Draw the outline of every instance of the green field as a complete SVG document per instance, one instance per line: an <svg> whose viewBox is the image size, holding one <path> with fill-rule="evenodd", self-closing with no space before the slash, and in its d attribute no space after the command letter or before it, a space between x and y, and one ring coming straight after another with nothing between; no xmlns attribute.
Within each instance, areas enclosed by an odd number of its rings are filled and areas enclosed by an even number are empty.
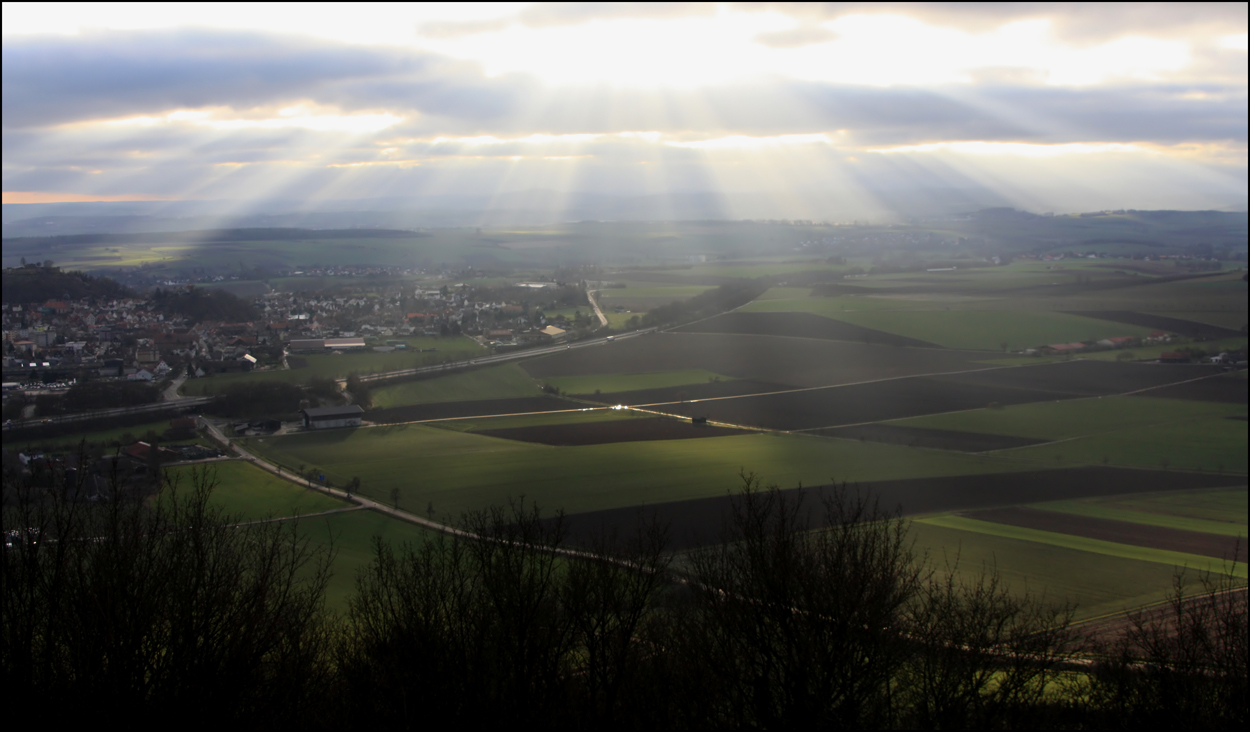
<svg viewBox="0 0 1250 732"><path fill-rule="evenodd" d="M226 512L244 521L309 514L351 507L348 503L311 489L303 488L242 460L228 460L189 466L167 468L167 475L173 480L178 480L188 486L196 469L208 470L210 476L215 476L217 485L212 495L213 503Z"/></svg>
<svg viewBox="0 0 1250 732"><path fill-rule="evenodd" d="M730 381L732 378L701 369L685 369L687 370L668 371L637 374L606 374L602 375L558 377L545 379L546 383L557 387L565 394L588 394L596 392L609 393L706 383L713 380Z"/></svg>
<svg viewBox="0 0 1250 732"><path fill-rule="evenodd" d="M1054 441L1047 444L997 451L997 455L1035 461L1044 465L1101 464L1155 468L1165 467L1239 473L1247 473L1247 422L1228 418L1245 414L1244 406L1211 402L1115 396L1039 403L903 419L887 423L902 426L1008 435Z"/></svg>
<svg viewBox="0 0 1250 732"><path fill-rule="evenodd" d="M908 418L886 422L893 425L992 434L1000 434L1047 440L1057 440L1138 427L1217 419L1246 414L1246 406L1210 402L1125 396L1109 396L1006 406L994 409L984 408L960 412Z"/></svg>
<svg viewBox="0 0 1250 732"><path fill-rule="evenodd" d="M1055 312L965 310L911 310L903 312L878 310L858 310L831 314L827 316L857 325L921 340L951 348L996 351L1015 350L1055 343L1095 340L1117 336L1145 337L1153 329Z"/></svg>
<svg viewBox="0 0 1250 732"><path fill-rule="evenodd" d="M1226 489L1168 494L1129 496L1104 499L1098 503L1104 507L1136 512L1159 513L1172 516L1192 518L1204 521L1246 526L1248 509L1247 492L1245 487L1238 489Z"/></svg>
<svg viewBox="0 0 1250 732"><path fill-rule="evenodd" d="M439 377L424 379L375 388L372 392L373 407L383 408L423 403L493 399L536 396L540 394L538 383L515 363L470 370Z"/></svg>
<svg viewBox="0 0 1250 732"><path fill-rule="evenodd" d="M1005 457L1016 456L1047 463L1064 464L1078 463L1151 468L1169 468L1244 474L1248 471L1247 422L1216 417L1171 424L1158 424L1125 428L1032 447L1003 450L996 453Z"/></svg>
<svg viewBox="0 0 1250 732"><path fill-rule="evenodd" d="M1076 603L1076 619L1086 619L1132 608L1166 599L1176 570L1172 565L1089 552L1074 548L958 529L923 521L911 523L916 550L927 554L932 565L940 571L958 558L957 571L966 579L975 579L983 569L996 570L1011 590L1017 593L1027 592L1055 604L1070 601Z"/></svg>
<svg viewBox="0 0 1250 732"><path fill-rule="evenodd" d="M84 440L88 443L110 445L115 442L119 442L125 436L129 434L136 440L142 440L150 430L161 436L170 426L171 419L167 418L151 422L124 427L86 432L31 441L31 443L43 446L75 446ZM208 445L212 443L197 434L194 438L178 440L176 444L197 444Z"/></svg>
<svg viewBox="0 0 1250 732"><path fill-rule="evenodd" d="M1167 565L1173 567L1185 567L1202 571L1219 571L1224 565L1222 561L1211 557L1113 542L1086 537L1040 530L947 514L938 516L917 519L917 523L971 533L984 534L1001 538L1016 539L1030 543L1067 548L1090 554L1096 554ZM1239 564L1233 567L1233 575L1244 579L1248 576L1246 565Z"/></svg>
<svg viewBox="0 0 1250 732"><path fill-rule="evenodd" d="M1191 341L1184 339L1165 345L1156 345L1083 353L1078 357L1083 360L1115 361L1119 360L1150 361L1157 360L1164 351L1174 350L1183 344L1192 344L1208 352L1233 351L1244 349L1247 344L1247 338L1228 338L1212 341ZM1013 356L1004 358L986 359L978 362L995 365L1024 365L1065 361L1070 360L1071 356L1039 356Z"/></svg>
<svg viewBox="0 0 1250 732"><path fill-rule="evenodd" d="M1036 468L1022 462L881 444L792 435L755 434L727 437L613 444L560 448L468 434L418 425L404 425L273 437L249 447L284 465L317 465L339 485L357 475L363 482L362 493L387 501L392 487L400 488L402 507L423 509L430 501L447 516L501 502L510 496L527 495L552 511L560 507L570 513L721 495L738 485L737 474L742 467L784 487L860 481L997 472Z"/></svg>
<svg viewBox="0 0 1250 732"><path fill-rule="evenodd" d="M327 588L326 600L328 609L340 612L346 611L349 598L355 593L357 572L369 565L373 558L373 537L377 535L397 549L405 543L418 544L433 535L431 531L414 524L371 510L358 510L349 512L302 519L300 523L301 532L311 541L333 551L332 575Z"/></svg>
<svg viewBox="0 0 1250 732"><path fill-rule="evenodd" d="M1228 536L1246 537L1248 504L1246 488L1193 491L1173 495L1057 501L1032 504L1033 508L1090 517ZM1220 518L1197 518L1180 513L1195 505L1210 505L1204 512ZM1136 509L1124 507L1135 504Z"/></svg>
<svg viewBox="0 0 1250 732"><path fill-rule="evenodd" d="M616 410L606 407L590 407L576 411L551 413L520 414L512 416L498 417L479 417L447 420L431 423L431 426L455 431L464 432L564 424L580 424L643 418L650 416L631 410Z"/></svg>
<svg viewBox="0 0 1250 732"><path fill-rule="evenodd" d="M779 297L783 294L790 295L796 288L772 288L761 297L742 307L741 312L806 312L837 319L840 315L848 311L875 310L922 309L933 304L927 302L874 296L856 295L829 297L808 295L805 289L798 296Z"/></svg>

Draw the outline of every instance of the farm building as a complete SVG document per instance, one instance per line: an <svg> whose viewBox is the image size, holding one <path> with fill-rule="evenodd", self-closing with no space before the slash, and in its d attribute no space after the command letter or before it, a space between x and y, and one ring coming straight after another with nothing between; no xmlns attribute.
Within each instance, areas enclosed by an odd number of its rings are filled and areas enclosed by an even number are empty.
<svg viewBox="0 0 1250 732"><path fill-rule="evenodd" d="M313 408L301 410L304 418L304 426L308 429L322 429L355 426L360 426L363 409L358 405Z"/></svg>
<svg viewBox="0 0 1250 732"><path fill-rule="evenodd" d="M325 346L325 339L298 339L289 341L288 350L292 352L310 351L319 352L324 350Z"/></svg>
<svg viewBox="0 0 1250 732"><path fill-rule="evenodd" d="M1087 348L1086 344L1078 342L1069 343L1051 344L1041 347L1041 351L1045 353L1060 354L1077 353Z"/></svg>
<svg viewBox="0 0 1250 732"><path fill-rule="evenodd" d="M349 337L347 338L329 338L324 340L324 344L327 349L362 349L366 347L365 338L357 337Z"/></svg>
<svg viewBox="0 0 1250 732"><path fill-rule="evenodd" d="M366 347L365 340L360 337L350 337L346 338L308 339L292 339L288 345L288 350L292 352L323 352L327 350L362 349Z"/></svg>
<svg viewBox="0 0 1250 732"><path fill-rule="evenodd" d="M565 330L552 325L549 325L542 329L541 333L552 341L559 342L563 341L566 337L567 333Z"/></svg>

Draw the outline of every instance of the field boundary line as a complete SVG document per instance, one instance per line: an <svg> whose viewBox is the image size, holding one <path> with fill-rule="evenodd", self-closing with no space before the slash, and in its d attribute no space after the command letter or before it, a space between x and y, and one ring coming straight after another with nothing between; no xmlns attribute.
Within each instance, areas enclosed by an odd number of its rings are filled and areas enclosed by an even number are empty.
<svg viewBox="0 0 1250 732"><path fill-rule="evenodd" d="M983 351L976 349L950 348L936 344L929 346L921 346L866 342L862 340L855 340L786 335L778 334L736 333L672 330L672 333L695 335L759 337L764 338L785 338L808 341L823 342L846 343L871 346L886 346L894 348L904 348L928 351L938 350L953 351L961 351L977 353L1000 353L996 351ZM734 311L726 311L723 315Z"/></svg>
<svg viewBox="0 0 1250 732"><path fill-rule="evenodd" d="M1121 558L1196 569L1223 561L1214 557L1117 542L1079 535L1011 525L956 515L945 515L917 520L921 523L949 529L1047 545ZM1242 565L1239 575L1237 566L1233 567L1234 576L1246 580L1247 569Z"/></svg>
<svg viewBox="0 0 1250 732"><path fill-rule="evenodd" d="M958 375L1016 368L1024 368L1051 364L1031 364L1023 366L991 366L983 368L944 372L934 372L867 380L842 384L825 385L810 387L797 387L792 389L741 395L736 395L679 401L672 401L635 405L641 407L663 406L682 403L694 403L786 394L847 387L917 378L926 378L940 376ZM822 427L808 429L826 429ZM807 430L793 430L797 432Z"/></svg>
<svg viewBox="0 0 1250 732"><path fill-rule="evenodd" d="M390 423L372 423L359 425L363 428L392 427L413 424L421 424L435 422L508 417L583 412L605 410L613 410L611 406L597 406L577 409L557 410L552 410L536 412L527 412L450 417Z"/></svg>
<svg viewBox="0 0 1250 732"><path fill-rule="evenodd" d="M230 527L237 527L270 523L277 523L349 512L352 512L366 509L365 505L353 505L351 506L313 513L307 514L298 514L291 516L279 517L275 517L231 524Z"/></svg>
<svg viewBox="0 0 1250 732"><path fill-rule="evenodd" d="M878 424L888 425L892 423L923 417L936 417L978 411L989 408L984 406L979 406L966 409L953 410L945 412L938 412L910 417L905 417L855 423L840 424L811 428L805 428L788 431L796 434L848 427L864 426ZM1131 396L1142 392L1215 377L1222 375L1218 373L1177 382L1173 382L1127 392L1103 395L1079 395L1064 399L1056 399L1040 402L1029 402L1010 406L1027 406L1033 404L1072 402L1110 397ZM1100 433L1089 434L1051 440L1033 445L998 449L967 454L980 455L1003 451L1024 449L1028 447L1040 447L1046 445L1093 436ZM953 374L962 373L973 373L979 371L949 372ZM1052 365L1058 362L1048 362L1034 365ZM1018 366L1002 366L1001 368L1015 368ZM1079 359L1063 363L1071 363L1085 359ZM657 405L639 405L642 406L661 406ZM871 382L856 382L858 383L876 383ZM912 378L910 377L895 377L899 378ZM770 392L774 393L787 393L785 392ZM1195 418L1192 422L1202 418ZM767 394L745 396L758 396ZM720 397L720 399L733 397ZM883 381L890 379L878 380Z"/></svg>
<svg viewBox="0 0 1250 732"><path fill-rule="evenodd" d="M1161 388L1199 381L1225 375L1233 372L1219 372L1216 373L1172 383L1148 387L1128 392L1115 395L1117 396L1130 396Z"/></svg>

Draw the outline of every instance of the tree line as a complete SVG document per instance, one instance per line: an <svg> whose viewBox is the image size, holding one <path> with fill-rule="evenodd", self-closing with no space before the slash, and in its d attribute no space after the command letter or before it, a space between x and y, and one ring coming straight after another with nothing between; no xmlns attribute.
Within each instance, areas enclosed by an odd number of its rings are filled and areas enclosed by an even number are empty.
<svg viewBox="0 0 1250 732"><path fill-rule="evenodd" d="M684 301L676 301L653 309L644 314L641 319L641 326L648 327L677 324L707 317L745 305L763 294L770 287L764 279L734 281L704 292Z"/></svg>
<svg viewBox="0 0 1250 732"><path fill-rule="evenodd" d="M938 728L1137 727L1147 722L1182 727L1239 727L1246 722L1246 624L1244 599L1223 576L1205 576L1207 594L1193 598L1182 583L1167 614L1137 617L1118 640L1094 644L1071 629L1071 609L1009 592L992 569L970 579L914 555L906 520L851 489L831 490L816 513L789 495L745 475L717 544L677 556L667 549L665 527L651 522L627 537L605 534L573 543L563 516L546 517L523 499L462 517L460 531L397 547L375 538L372 562L357 576L356 591L342 614L324 607L331 557L292 521L242 524L213 507L211 474L201 472L187 486L169 482L157 496L130 495L120 485L98 504L73 501L63 479L8 474L3 497L5 540L0 650L11 718L57 720L73 709L143 723L178 719L181 725L366 729L458 724L567 728Z"/></svg>

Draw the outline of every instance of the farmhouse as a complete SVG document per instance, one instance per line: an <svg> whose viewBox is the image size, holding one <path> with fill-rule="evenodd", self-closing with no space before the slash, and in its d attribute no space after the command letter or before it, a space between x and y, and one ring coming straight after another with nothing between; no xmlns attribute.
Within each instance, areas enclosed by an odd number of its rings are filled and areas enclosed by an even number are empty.
<svg viewBox="0 0 1250 732"><path fill-rule="evenodd" d="M362 349L366 347L365 339L361 337L348 337L346 338L329 338L324 340L325 347L329 349Z"/></svg>
<svg viewBox="0 0 1250 732"><path fill-rule="evenodd" d="M567 334L565 330L552 325L549 325L540 331L542 334L552 341L557 342L561 342L566 338Z"/></svg>
<svg viewBox="0 0 1250 732"><path fill-rule="evenodd" d="M325 344L325 339L296 339L289 342L288 349L292 352L297 352L308 351L319 352L324 350Z"/></svg>
<svg viewBox="0 0 1250 732"><path fill-rule="evenodd" d="M1079 342L1073 342L1071 343L1051 344L1044 346L1040 349L1044 352L1054 354L1063 354L1079 352L1086 348L1086 344Z"/></svg>
<svg viewBox="0 0 1250 732"><path fill-rule="evenodd" d="M304 418L304 426L308 429L323 429L353 426L360 426L363 409L358 405L352 405L329 407L313 408L301 410Z"/></svg>

